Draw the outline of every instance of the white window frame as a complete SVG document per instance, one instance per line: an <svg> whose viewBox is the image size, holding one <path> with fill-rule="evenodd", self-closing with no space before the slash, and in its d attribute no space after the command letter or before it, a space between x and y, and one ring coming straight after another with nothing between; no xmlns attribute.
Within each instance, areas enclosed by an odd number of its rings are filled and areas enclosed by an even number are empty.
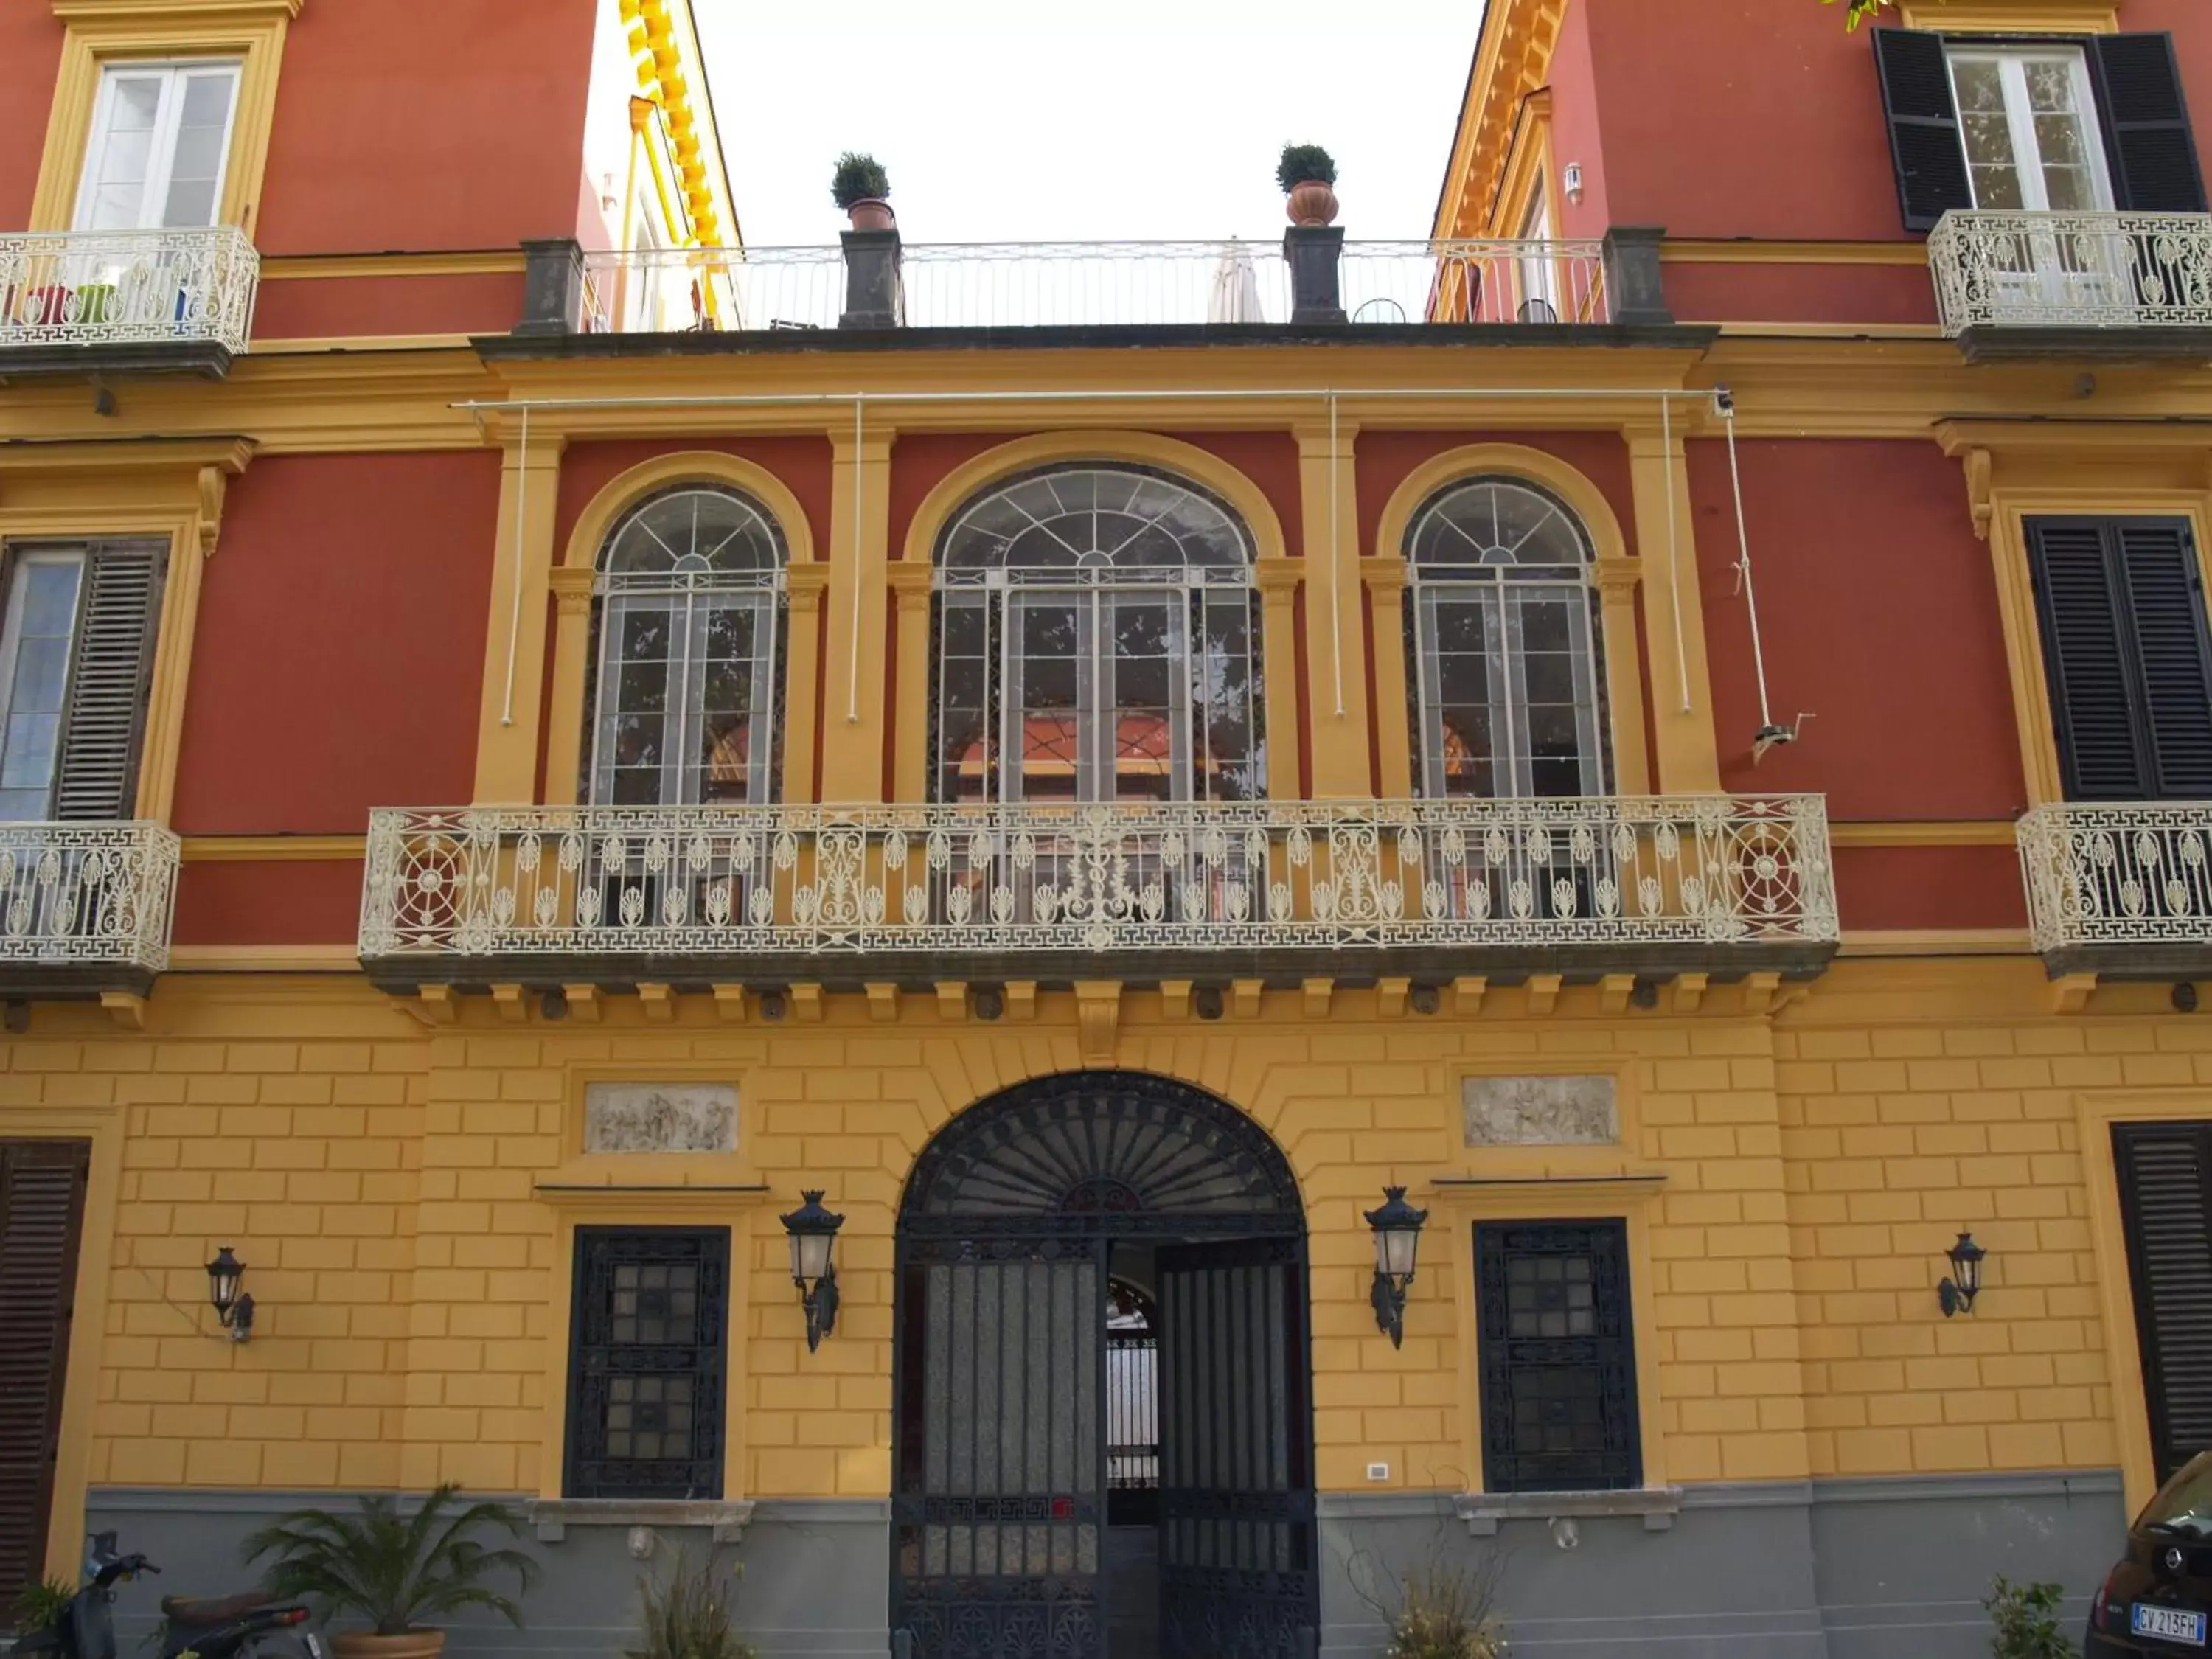
<svg viewBox="0 0 2212 1659"><path fill-rule="evenodd" d="M2075 100L2083 123L2097 210L2111 210L2115 204L2106 152L2103 117L2088 71L2087 55L2081 46L2056 44L2038 46L1946 42L1946 59L1954 108L1959 112L1961 152L1966 161L1970 190L1973 187L1973 161L1966 149L1964 110L1959 98L1957 71L1960 62L1990 62L1998 66L2015 168L2020 179L2023 210L2043 212L2051 210L2027 80L2027 66L2032 61L2066 61L2074 85Z"/></svg>
<svg viewBox="0 0 2212 1659"><path fill-rule="evenodd" d="M4 762L9 717L12 708L14 680L21 649L22 620L26 607L22 597L26 571L39 566L74 566L78 574L75 605L68 634L69 646L64 660L63 708L46 784L46 808L41 818L26 822L42 822L52 817L61 771L62 747L67 727L69 684L76 666L91 562L83 548L30 547L13 553L5 564L5 587L0 590L0 604L5 604L4 622L0 622L0 760Z"/></svg>
<svg viewBox="0 0 2212 1659"><path fill-rule="evenodd" d="M1560 321L1557 276L1548 244L1554 240L1548 197L1543 182L1540 179L1532 194L1520 227L1520 240L1530 246L1530 252L1517 260L1520 297L1515 320L1543 320L1522 316L1522 311L1533 301L1541 301L1551 308L1553 321Z"/></svg>
<svg viewBox="0 0 2212 1659"><path fill-rule="evenodd" d="M118 61L103 64L77 193L74 225L79 231L90 230L101 165L107 145L119 78L160 76L164 82L155 119L147 174L133 229L206 228L221 223L223 198L230 167L243 78L243 62L232 58L155 62ZM163 223L170 186L187 76L215 70L228 71L229 94L208 227L167 227Z"/></svg>

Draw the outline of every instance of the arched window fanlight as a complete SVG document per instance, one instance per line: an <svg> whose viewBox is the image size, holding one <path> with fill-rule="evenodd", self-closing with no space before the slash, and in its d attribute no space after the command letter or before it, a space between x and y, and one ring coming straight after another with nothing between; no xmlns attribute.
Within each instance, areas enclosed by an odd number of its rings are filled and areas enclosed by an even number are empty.
<svg viewBox="0 0 2212 1659"><path fill-rule="evenodd" d="M1485 477L1455 482L1434 494L1413 517L1406 547L1413 587L1407 626L1420 789L1425 796L1493 798L1585 796L1606 793L1609 772L1601 678L1598 670L1599 621L1589 535L1565 505L1536 484L1512 477Z"/></svg>
<svg viewBox="0 0 2212 1659"><path fill-rule="evenodd" d="M590 799L599 805L665 805L764 802L774 799L781 723L785 544L776 521L750 496L732 488L686 484L652 496L625 514L608 538L599 561L594 609L596 679L589 777Z"/></svg>
<svg viewBox="0 0 2212 1659"><path fill-rule="evenodd" d="M1187 482L1137 466L1075 464L1035 471L999 485L963 508L942 533L937 550L937 641L932 738L933 798L945 801L1251 799L1265 795L1265 750L1250 535L1225 503Z"/></svg>

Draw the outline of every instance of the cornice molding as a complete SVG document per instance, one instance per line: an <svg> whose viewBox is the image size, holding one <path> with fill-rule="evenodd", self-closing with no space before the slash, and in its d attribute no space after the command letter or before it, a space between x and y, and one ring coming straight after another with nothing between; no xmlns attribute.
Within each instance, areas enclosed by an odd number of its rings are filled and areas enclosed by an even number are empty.
<svg viewBox="0 0 2212 1659"><path fill-rule="evenodd" d="M2085 34L2117 33L2118 27L2117 0L1902 0L1900 20L1907 28L1939 31Z"/></svg>
<svg viewBox="0 0 2212 1659"><path fill-rule="evenodd" d="M177 20L280 18L287 21L299 17L305 0L50 0L54 17L64 22L99 21L155 25Z"/></svg>

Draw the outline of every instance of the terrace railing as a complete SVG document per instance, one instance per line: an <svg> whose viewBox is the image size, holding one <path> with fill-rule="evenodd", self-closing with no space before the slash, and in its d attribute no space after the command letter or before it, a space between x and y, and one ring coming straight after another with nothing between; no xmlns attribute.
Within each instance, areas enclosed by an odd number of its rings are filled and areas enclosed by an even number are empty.
<svg viewBox="0 0 2212 1659"><path fill-rule="evenodd" d="M259 269L258 255L243 231L233 226L208 228L86 233L0 233L0 351L26 348L216 344L235 355L247 350Z"/></svg>

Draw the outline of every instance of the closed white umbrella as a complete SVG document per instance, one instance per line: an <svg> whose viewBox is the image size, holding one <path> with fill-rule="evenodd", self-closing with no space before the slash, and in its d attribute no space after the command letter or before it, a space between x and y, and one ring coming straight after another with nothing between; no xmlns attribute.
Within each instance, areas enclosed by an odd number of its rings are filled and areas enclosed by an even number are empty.
<svg viewBox="0 0 2212 1659"><path fill-rule="evenodd" d="M1207 314L1208 323L1255 323L1264 321L1256 271L1249 249L1234 239L1225 246L1212 275Z"/></svg>

